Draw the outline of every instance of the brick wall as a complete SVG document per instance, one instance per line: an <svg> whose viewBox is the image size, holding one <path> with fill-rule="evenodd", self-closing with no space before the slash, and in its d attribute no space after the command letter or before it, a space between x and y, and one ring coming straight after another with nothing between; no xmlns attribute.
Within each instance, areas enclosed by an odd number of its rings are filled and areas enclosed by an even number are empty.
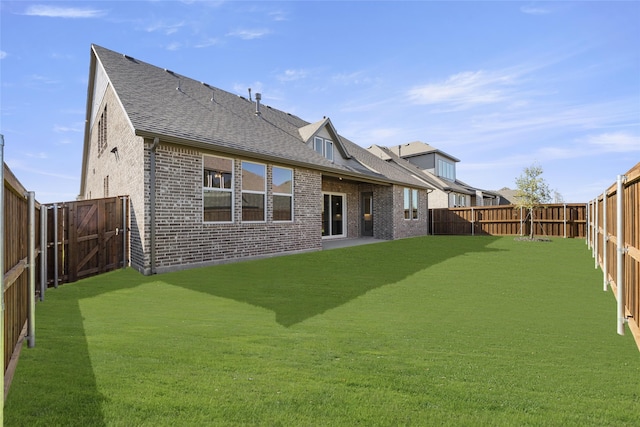
<svg viewBox="0 0 640 427"><path fill-rule="evenodd" d="M404 187L394 185L393 190L394 203L393 201L394 211L393 215L394 221L394 230L393 239L398 239L419 236L428 234L428 212L426 207L427 203L425 190L418 190L418 219L414 220L408 220L404 218Z"/></svg>
<svg viewBox="0 0 640 427"><path fill-rule="evenodd" d="M106 89L103 98L98 105L98 118L94 121L90 136L85 175L85 193L79 196L84 199L92 199L125 195L130 196L131 218L130 226L131 232L130 260L133 266L141 266L145 264L144 238L140 231L144 229L145 212L144 206L145 173L149 174L145 167L145 146L142 138L136 136L110 85ZM98 150L98 120L106 105L107 109L107 124L106 149L99 155ZM105 183L108 176L108 194L105 194ZM117 147L117 155L110 151Z"/></svg>
<svg viewBox="0 0 640 427"><path fill-rule="evenodd" d="M156 198L156 271L161 272L174 270L189 266L213 264L218 262L290 252L317 250L322 248L320 211L321 201L321 174L300 168L294 169L294 220L290 222L272 222L272 200L271 185L267 186L267 210L266 221L262 223L242 223L241 218L241 159L234 158L235 177L234 182L234 223L203 223L202 160L202 153L191 149L162 143L157 147L156 168L157 193ZM267 165L269 183L272 165Z"/></svg>

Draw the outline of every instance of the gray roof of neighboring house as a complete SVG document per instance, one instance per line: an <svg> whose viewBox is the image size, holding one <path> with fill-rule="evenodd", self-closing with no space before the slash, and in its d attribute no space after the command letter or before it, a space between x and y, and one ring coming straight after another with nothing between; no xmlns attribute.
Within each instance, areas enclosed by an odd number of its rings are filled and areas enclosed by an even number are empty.
<svg viewBox="0 0 640 427"><path fill-rule="evenodd" d="M455 162L461 161L455 157L436 148L426 143L419 141L415 141L410 143L387 147L390 151L399 156L403 158L417 156L425 154L433 153L437 153L441 155L450 159Z"/></svg>
<svg viewBox="0 0 640 427"><path fill-rule="evenodd" d="M292 115L263 104L259 107L261 115L256 115L256 102L170 71L96 45L92 45L91 73L93 74L98 63L102 66L137 135L150 138L157 136L167 141L288 164L307 167L331 174L382 183L394 183L427 188L424 183L399 168L391 166L373 156L365 149L337 134L330 121L326 118L312 124ZM340 164L331 162L308 146L305 142L324 126L338 138L334 142L345 159ZM88 108L90 108L93 88L90 80ZM85 133L85 145L88 138L88 127Z"/></svg>
<svg viewBox="0 0 640 427"><path fill-rule="evenodd" d="M383 160L394 163L404 168L427 182L433 187L442 191L449 192L451 191L464 194L475 195L475 189L472 189L459 181L451 181L443 179L431 173L421 169L409 161L399 156L389 147L385 147L374 145L369 147L369 151Z"/></svg>

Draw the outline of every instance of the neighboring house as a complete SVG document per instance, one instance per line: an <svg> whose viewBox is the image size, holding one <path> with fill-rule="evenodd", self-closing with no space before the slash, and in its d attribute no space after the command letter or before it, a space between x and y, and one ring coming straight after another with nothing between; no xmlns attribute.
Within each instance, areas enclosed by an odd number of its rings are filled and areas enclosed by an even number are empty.
<svg viewBox="0 0 640 427"><path fill-rule="evenodd" d="M456 175L456 163L461 161L453 156L420 141L416 141L408 144L388 147L372 146L368 150L383 160L401 164L397 158L407 161L424 173L419 176L435 189L429 196L429 208L443 208L473 206L498 205L500 197L497 193L476 188L465 183L458 179Z"/></svg>
<svg viewBox="0 0 640 427"><path fill-rule="evenodd" d="M500 196L500 205L507 205L516 204L517 202L517 197L516 197L518 190L511 189L507 187L503 187L503 188L497 191L497 192Z"/></svg>
<svg viewBox="0 0 640 427"><path fill-rule="evenodd" d="M426 182L395 164L388 163L340 135L328 117L311 124L295 116L260 103L260 93L254 99L239 96L122 54L92 44L89 77L80 200L128 194L131 208L130 265L146 274L276 254L320 250L324 239L353 238L364 236L390 240L427 234L427 193L431 188Z"/></svg>

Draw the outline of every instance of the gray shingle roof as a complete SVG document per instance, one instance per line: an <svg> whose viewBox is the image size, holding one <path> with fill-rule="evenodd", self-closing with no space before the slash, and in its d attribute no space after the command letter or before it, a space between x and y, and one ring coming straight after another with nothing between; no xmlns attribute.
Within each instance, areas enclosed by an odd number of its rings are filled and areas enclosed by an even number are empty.
<svg viewBox="0 0 640 427"><path fill-rule="evenodd" d="M461 182L456 180L455 182L443 179L429 172L423 170L407 160L398 156L390 147L385 147L374 145L367 150L377 155L382 159L390 163L394 163L407 170L429 183L433 187L442 191L452 191L464 194L474 195L476 190L463 186Z"/></svg>
<svg viewBox="0 0 640 427"><path fill-rule="evenodd" d="M310 123L290 114L262 104L260 116L255 114L257 104L245 98L178 74L93 44L92 50L98 63L102 66L137 134L143 136L153 135L187 143L195 143L200 146L266 159L277 160L287 163L306 166L322 171L370 180L424 187L424 183L398 168L388 167L385 162L372 156L364 149L340 136L340 141L352 159L345 159L344 164L333 163L309 147L303 137L309 133Z"/></svg>

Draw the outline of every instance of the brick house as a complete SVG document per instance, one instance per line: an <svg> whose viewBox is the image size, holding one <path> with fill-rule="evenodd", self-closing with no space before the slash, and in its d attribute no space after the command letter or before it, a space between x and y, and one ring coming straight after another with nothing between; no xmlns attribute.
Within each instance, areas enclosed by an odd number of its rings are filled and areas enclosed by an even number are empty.
<svg viewBox="0 0 640 427"><path fill-rule="evenodd" d="M312 123L261 103L260 95L242 97L99 46L92 44L89 75L80 200L128 194L131 208L130 264L145 275L236 260L307 251L321 250L323 240L366 236L390 240L427 234L427 193L431 188L427 182L395 164L387 162L338 134L329 117Z"/></svg>

